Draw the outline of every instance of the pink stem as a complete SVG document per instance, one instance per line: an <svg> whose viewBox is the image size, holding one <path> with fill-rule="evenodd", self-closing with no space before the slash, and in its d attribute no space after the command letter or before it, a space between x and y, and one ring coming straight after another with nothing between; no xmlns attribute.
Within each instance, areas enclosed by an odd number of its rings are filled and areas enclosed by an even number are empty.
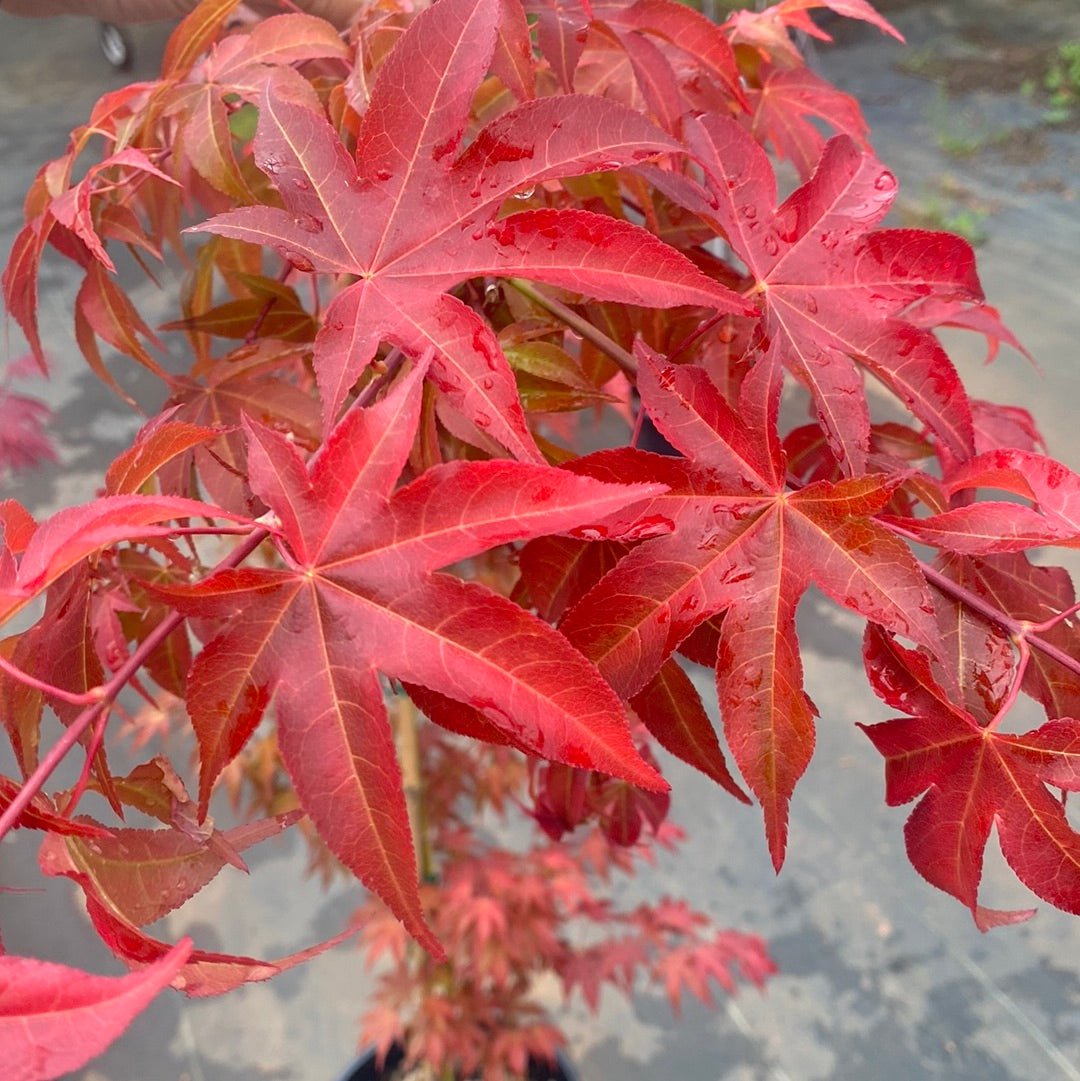
<svg viewBox="0 0 1080 1081"><path fill-rule="evenodd" d="M167 616L147 637L116 672L108 682L91 692L95 700L80 713L51 748L0 816L0 840L17 824L23 811L42 788L55 769L104 709L108 708L124 687L136 674L146 660L185 620L185 615L174 611ZM248 538L214 568L211 573L237 566L260 546L270 535L267 530L260 528L251 533Z"/></svg>
<svg viewBox="0 0 1080 1081"><path fill-rule="evenodd" d="M919 566L925 576L932 584L987 620L1003 629L1013 638L1025 640L1028 644L1065 667L1075 674L1080 675L1080 661L1032 632L1036 630L1046 629L1046 625L1040 624L1035 626L1008 615L930 566L920 561ZM1051 620L1050 625L1062 618L1066 618L1069 613L1063 613Z"/></svg>
<svg viewBox="0 0 1080 1081"><path fill-rule="evenodd" d="M38 679L23 671L0 655L0 669L16 680L49 696L54 696L70 704L80 706L88 705L98 701L97 691L77 693L70 692Z"/></svg>

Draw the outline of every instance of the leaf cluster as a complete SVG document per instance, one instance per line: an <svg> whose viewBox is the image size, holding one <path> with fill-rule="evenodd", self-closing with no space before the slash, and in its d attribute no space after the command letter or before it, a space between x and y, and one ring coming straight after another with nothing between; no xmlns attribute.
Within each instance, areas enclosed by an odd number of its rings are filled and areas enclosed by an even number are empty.
<svg viewBox="0 0 1080 1081"><path fill-rule="evenodd" d="M595 1005L602 984L630 992L636 973L662 984L671 1000L767 976L772 962L754 937L720 932L678 900L621 912L599 893L613 868L633 869L629 852L672 839L662 756L677 757L762 813L767 847L778 871L788 848L788 806L813 755L817 710L805 686L795 612L808 589L864 621L868 683L898 718L865 726L885 762L887 803L919 801L904 830L914 868L969 909L982 929L1031 915L983 907L977 891L991 831L1020 880L1045 902L1080 913L1080 845L1063 800L1078 784L1080 670L1073 586L1065 570L1031 561L1031 550L1079 543L1080 478L1050 456L1025 410L970 398L937 332L958 327L1023 352L983 294L970 244L947 233L887 226L898 180L874 155L858 103L806 67L795 32L825 37L809 13L823 7L896 33L864 0L789 0L715 24L674 0L442 0L420 11L390 2L364 7L346 33L299 12L232 27L233 0L204 0L171 37L159 79L111 91L33 182L2 284L7 308L44 371L37 296L46 253L80 269L73 332L88 366L147 420L94 499L38 522L16 501L0 503L0 622L25 614L0 644L0 712L19 775L0 779L0 827L42 830L41 871L73 881L103 942L136 973L115 982L3 956L0 1016L31 1077L53 1077L95 1054L163 984L207 996L274 975L333 943L270 961L161 942L146 929L260 844L296 824L320 874L349 874L375 897L333 941L355 934L394 962L366 1031L383 1047L402 1040L413 1059L498 1079L554 1047L558 1036L532 998L533 978L547 972ZM117 727L153 744L164 729L187 733L197 766L159 752L126 771L115 768ZM546 836L517 849L483 838L485 815L517 809ZM164 283L172 317L152 328L128 282L138 272ZM117 372L134 363L158 381L159 401L131 401ZM52 1032L82 1021L95 1035L63 1053L40 1052ZM1009 731L1021 696L1046 712L1034 731ZM32 407L15 403L27 454L41 455ZM77 783L57 791L49 777L69 753L83 763ZM714 672L716 710L703 694L692 664ZM125 688L146 700L141 714L120 704Z"/></svg>

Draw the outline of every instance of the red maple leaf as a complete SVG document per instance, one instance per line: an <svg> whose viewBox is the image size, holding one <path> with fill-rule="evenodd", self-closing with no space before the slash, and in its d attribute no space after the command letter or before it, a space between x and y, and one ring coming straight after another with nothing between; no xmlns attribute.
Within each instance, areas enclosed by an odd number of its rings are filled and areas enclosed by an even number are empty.
<svg viewBox="0 0 1080 1081"><path fill-rule="evenodd" d="M667 522L671 532L637 546L569 611L560 627L623 696L641 691L685 639L708 618L724 612L715 659L721 712L729 746L746 781L762 803L770 851L777 868L784 858L788 801L813 752L815 709L804 691L795 616L798 600L812 583L842 606L936 651L938 640L930 592L909 550L872 519L889 501L897 480L882 474L814 483L792 492L786 487L784 458L775 436L780 383L763 360L745 382L738 410L731 408L701 368L665 366L645 356L638 375L642 400L658 429L688 460L668 459L629 449L603 454L599 467L606 473L617 455L622 477L638 480L663 478L670 491L624 512ZM577 464L587 472L589 458Z"/></svg>
<svg viewBox="0 0 1080 1081"><path fill-rule="evenodd" d="M204 810L216 777L254 731L272 694L276 700L279 747L301 802L332 851L430 948L439 951L420 914L416 867L395 750L377 672L468 704L515 744L541 756L607 772L649 788L664 789L661 777L636 754L623 707L591 666L550 626L479 585L433 571L499 545L536 535L569 530L635 501L650 489L610 485L545 466L499 460L441 465L394 492L417 430L423 363L388 396L370 408L349 410L308 465L284 436L249 423L247 460L253 489L277 516L277 542L284 568L220 571L198 585L161 590L186 613L231 620L193 663L187 702L202 753L200 800Z"/></svg>
<svg viewBox="0 0 1080 1081"><path fill-rule="evenodd" d="M1034 506L990 499L967 503L921 519L897 517L891 520L915 539L950 551L968 554L997 554L1020 551L1045 545L1080 547L1080 477L1061 463L1040 454L1014 448L999 448L979 455L946 474L943 492L950 497L982 488L999 490L1030 500Z"/></svg>
<svg viewBox="0 0 1080 1081"><path fill-rule="evenodd" d="M878 628L870 627L863 652L873 689L888 705L910 715L862 728L886 760L886 801L891 806L902 805L925 793L905 825L905 840L910 861L925 879L969 907L980 930L1028 918L1034 910L1004 911L985 908L977 902L984 854L992 826L996 828L1003 855L1021 881L1039 897L1066 911L1080 914L1080 836L1069 825L1062 800L1050 792L1047 786L1069 791L1080 791L1080 720L1057 718L1021 736L999 732L994 721L980 723L942 689L930 659L922 652L905 649Z"/></svg>
<svg viewBox="0 0 1080 1081"><path fill-rule="evenodd" d="M690 261L643 230L619 220L585 211L538 209L499 217L500 206L514 193L546 180L632 164L661 152L680 151L682 146L632 109L589 96L533 99L490 123L462 150L473 94L488 67L496 41L497 0L443 0L440 9L421 12L380 69L358 135L355 162L326 118L280 93L270 78L261 105L254 159L279 190L285 207L245 207L213 218L198 229L274 247L298 269L357 276L330 304L315 344L315 365L328 426L381 341L389 341L415 357L435 348L431 377L447 400L473 424L523 460L542 460L525 423L512 374L490 327L479 315L445 291L471 277L518 275L608 300L657 307L693 304L743 312L747 305L728 289L707 279Z"/></svg>
<svg viewBox="0 0 1080 1081"><path fill-rule="evenodd" d="M973 454L971 411L957 372L932 332L905 320L905 308L929 296L979 304L982 294L970 244L950 234L904 229L873 230L889 211L898 187L893 175L845 134L828 141L814 175L777 207L775 172L764 150L735 120L710 114L684 122L685 142L705 168L705 187L655 167L647 167L648 178L677 201L717 226L746 266L762 311L760 350L780 362L810 391L836 461L852 475L865 471L870 435L870 419L860 367L881 381L961 460Z"/></svg>

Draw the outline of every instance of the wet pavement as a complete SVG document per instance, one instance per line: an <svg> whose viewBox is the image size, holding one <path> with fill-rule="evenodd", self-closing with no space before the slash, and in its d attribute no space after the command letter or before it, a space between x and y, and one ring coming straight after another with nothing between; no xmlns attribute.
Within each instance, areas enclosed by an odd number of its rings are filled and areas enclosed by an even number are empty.
<svg viewBox="0 0 1080 1081"><path fill-rule="evenodd" d="M908 811L883 806L881 759L853 724L885 717L860 673L857 620L810 596L799 612L809 690L821 713L818 752L793 802L789 861L778 879L772 874L757 812L737 805L702 779L672 766L676 816L691 832L688 845L633 888L682 895L726 924L767 936L781 971L764 995L748 992L710 1012L691 1004L675 1025L661 995L645 992L629 1007L611 997L596 1020L573 1007L563 1019L583 1081L884 1081L942 1077L978 1081L1080 1081L1080 921L1042 905L1034 922L981 935L958 904L919 881L903 854L902 825ZM1080 470L1076 422L1080 323L1080 123L1046 124L1041 94L1025 94L1061 41L1080 40L1080 7L1068 0L955 0L951 3L894 2L882 6L909 39L906 49L865 27L830 22L841 47L816 49L818 67L864 103L878 153L901 179L900 221L934 224L947 217L985 232L979 263L987 294L1038 361L1041 375L1010 351L985 367L981 343L970 335L950 338L949 347L974 395L1026 406L1037 415L1052 453ZM221 999L193 1003L173 993L158 999L113 1049L75 1077L86 1081L333 1081L353 1052L366 981L354 950L342 946L303 968ZM97 51L93 24L75 19L36 25L0 15L0 248L5 251L19 224L21 196L39 164L62 149L67 133L102 92L123 82ZM354 890L339 885L325 896L314 882L281 892L305 863L299 845L287 839L254 859L251 879L224 874L157 930L165 937L191 933L201 947L265 957L279 956L335 933L358 900ZM47 394L58 415L65 465L4 486L41 512L93 497L104 467L135 429L130 415L84 370L70 335L73 277L54 259L43 282L43 321L56 372ZM117 971L65 884L50 882L40 894L0 894L0 925L8 949L111 973ZM983 901L998 908L1031 903L990 846ZM4 885L37 885L31 846L21 837L0 847ZM155 27L137 29L135 78L152 78L164 33ZM22 351L11 327L0 363Z"/></svg>

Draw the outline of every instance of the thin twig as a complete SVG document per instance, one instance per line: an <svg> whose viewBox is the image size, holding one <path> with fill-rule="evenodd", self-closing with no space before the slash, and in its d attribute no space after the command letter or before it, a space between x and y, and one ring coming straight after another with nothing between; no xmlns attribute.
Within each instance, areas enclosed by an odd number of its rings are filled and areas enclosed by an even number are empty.
<svg viewBox="0 0 1080 1081"><path fill-rule="evenodd" d="M940 590L992 623L1002 628L1013 638L1026 640L1028 644L1065 667L1075 674L1080 675L1080 661L1031 631L1033 627L1029 622L1015 619L926 563L919 561L919 566L926 578Z"/></svg>
<svg viewBox="0 0 1080 1081"><path fill-rule="evenodd" d="M0 840L16 825L22 813L68 753L95 722L103 710L107 709L148 658L184 621L187 616L175 611L167 616L143 641L107 682L89 693L96 697L95 701L82 710L45 756L0 816ZM271 534L261 527L254 532L240 545L214 568L211 574L237 566L260 546Z"/></svg>
<svg viewBox="0 0 1080 1081"><path fill-rule="evenodd" d="M566 305L559 301L545 295L529 283L520 279L512 278L506 280L524 296L553 315L612 359L626 375L636 378L638 367L637 362L633 355Z"/></svg>

